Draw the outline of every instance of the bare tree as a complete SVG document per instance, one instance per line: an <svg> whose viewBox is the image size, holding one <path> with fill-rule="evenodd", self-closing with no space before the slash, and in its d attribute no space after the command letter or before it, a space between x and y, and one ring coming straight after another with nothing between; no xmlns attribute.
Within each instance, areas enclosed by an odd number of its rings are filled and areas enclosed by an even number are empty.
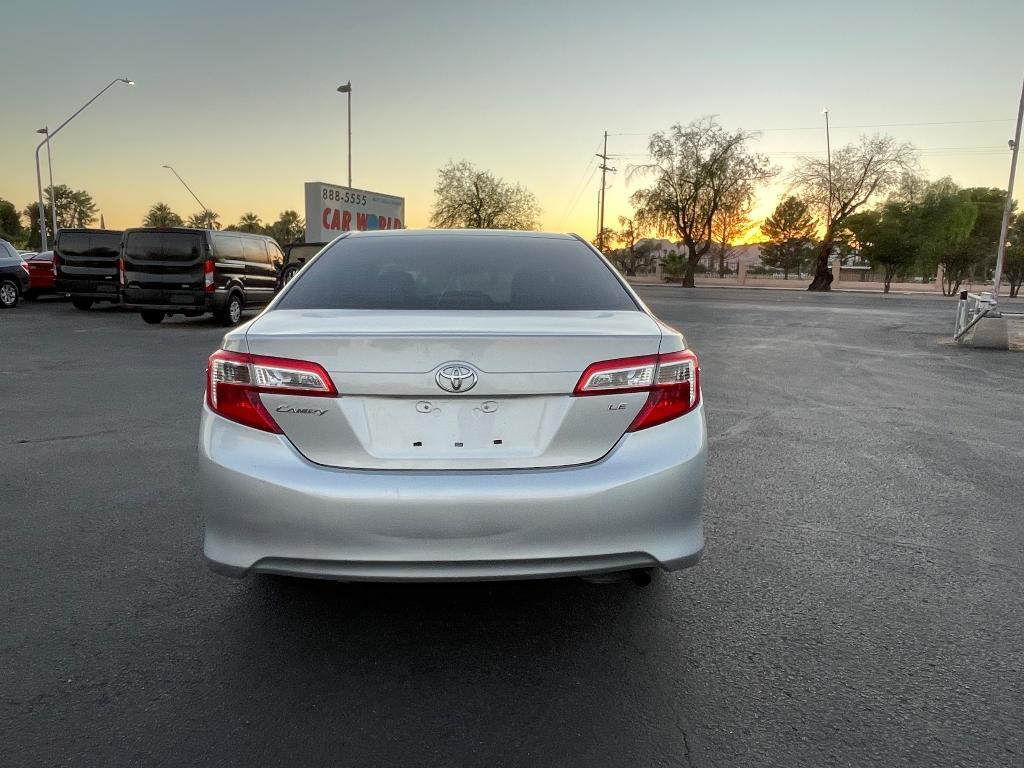
<svg viewBox="0 0 1024 768"><path fill-rule="evenodd" d="M635 220L625 216L619 216L618 220L621 228L617 233L613 232L612 237L619 243L620 248L609 253L610 260L615 264L617 268L628 276L634 276L642 272L648 272L653 268L656 258L655 253L658 249L658 245L654 242L640 237L641 232Z"/></svg>
<svg viewBox="0 0 1024 768"><path fill-rule="evenodd" d="M681 239L687 260L682 285L693 287L694 267L712 246L713 225L718 214L726 206L752 202L758 185L772 178L776 172L766 156L748 151L747 144L754 136L742 131L728 132L712 118L705 118L684 126L678 123L667 131L654 134L649 141L650 163L630 168L630 175L653 176L654 182L650 188L638 190L631 196L638 224L644 229L654 230L663 235L671 234Z"/></svg>
<svg viewBox="0 0 1024 768"><path fill-rule="evenodd" d="M452 162L439 170L438 182L435 187L435 202L431 217L431 225L441 228L507 229L530 230L537 229L540 210L532 193L518 184L514 185L496 177L488 171L478 169L468 161Z"/></svg>
<svg viewBox="0 0 1024 768"><path fill-rule="evenodd" d="M617 240L617 234L613 228L607 227L600 231L591 242L593 246L607 255L612 250L611 245Z"/></svg>
<svg viewBox="0 0 1024 768"><path fill-rule="evenodd" d="M828 266L829 257L835 244L836 236L848 218L874 199L898 188L908 172L913 172L916 167L914 147L908 143L898 143L891 136L861 137L858 144L850 144L832 153L831 173L826 159L817 157L799 157L791 176L793 187L799 190L804 201L813 209L826 228L815 264L815 275L807 290L829 291L833 278Z"/></svg>
<svg viewBox="0 0 1024 768"><path fill-rule="evenodd" d="M736 200L724 200L723 205L712 222L712 243L711 256L717 260L717 268L720 275L725 274L727 261L735 249L736 241L746 236L756 225L748 218L753 207L753 200L742 195L737 195ZM708 267L713 266L709 261Z"/></svg>

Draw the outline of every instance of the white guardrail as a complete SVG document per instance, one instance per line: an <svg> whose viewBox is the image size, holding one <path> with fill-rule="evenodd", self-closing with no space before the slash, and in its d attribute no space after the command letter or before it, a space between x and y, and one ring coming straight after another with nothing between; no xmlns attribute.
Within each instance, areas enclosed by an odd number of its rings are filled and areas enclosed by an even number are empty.
<svg viewBox="0 0 1024 768"><path fill-rule="evenodd" d="M953 339L958 342L975 324L995 310L997 301L990 292L982 292L977 294L961 291L958 304Z"/></svg>

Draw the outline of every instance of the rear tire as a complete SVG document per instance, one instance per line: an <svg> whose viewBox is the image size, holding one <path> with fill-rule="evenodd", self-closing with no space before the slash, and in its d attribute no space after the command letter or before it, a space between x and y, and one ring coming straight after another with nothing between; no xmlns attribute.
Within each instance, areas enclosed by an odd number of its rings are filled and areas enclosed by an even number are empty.
<svg viewBox="0 0 1024 768"><path fill-rule="evenodd" d="M72 303L75 308L83 311L88 310L92 307L94 299L82 297L72 297Z"/></svg>
<svg viewBox="0 0 1024 768"><path fill-rule="evenodd" d="M3 280L0 284L0 308L6 309L10 309L17 306L20 293L18 286L13 280Z"/></svg>
<svg viewBox="0 0 1024 768"><path fill-rule="evenodd" d="M302 265L294 264L286 267L282 273L281 280L281 286L283 287L289 283L294 277L301 267Z"/></svg>
<svg viewBox="0 0 1024 768"><path fill-rule="evenodd" d="M234 293L229 296L227 303L215 313L216 318L222 325L230 327L238 324L241 320L243 305L241 296L237 293Z"/></svg>
<svg viewBox="0 0 1024 768"><path fill-rule="evenodd" d="M165 312L154 310L141 310L140 314L143 320L148 324L158 324L162 322L165 316Z"/></svg>

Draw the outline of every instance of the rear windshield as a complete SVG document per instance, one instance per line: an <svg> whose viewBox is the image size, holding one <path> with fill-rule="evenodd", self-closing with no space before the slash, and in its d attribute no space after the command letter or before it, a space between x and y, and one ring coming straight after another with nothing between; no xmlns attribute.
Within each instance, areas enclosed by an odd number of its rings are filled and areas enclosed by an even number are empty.
<svg viewBox="0 0 1024 768"><path fill-rule="evenodd" d="M116 258L119 252L121 237L121 233L68 232L59 234L56 249L64 256L83 256Z"/></svg>
<svg viewBox="0 0 1024 768"><path fill-rule="evenodd" d="M339 240L293 280L277 305L277 309L507 310L638 310L637 305L603 261L585 245L575 239L511 236L404 235L400 236L349 237Z"/></svg>
<svg viewBox="0 0 1024 768"><path fill-rule="evenodd" d="M151 259L187 261L194 261L200 259L202 254L203 237L200 233L177 232L129 232L125 242L125 258L135 261Z"/></svg>

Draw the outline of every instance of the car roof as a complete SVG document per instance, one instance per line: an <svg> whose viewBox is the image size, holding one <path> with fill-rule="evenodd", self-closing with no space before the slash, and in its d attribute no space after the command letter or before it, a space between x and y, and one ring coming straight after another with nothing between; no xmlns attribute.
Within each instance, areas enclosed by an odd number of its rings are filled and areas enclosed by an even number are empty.
<svg viewBox="0 0 1024 768"><path fill-rule="evenodd" d="M347 236L363 238L364 237L458 237L462 238L485 237L561 239L566 240L578 239L576 235L561 233L544 232L525 230L478 229L396 229L394 230L377 230L350 232Z"/></svg>
<svg viewBox="0 0 1024 768"><path fill-rule="evenodd" d="M117 230L96 228L74 227L70 227L68 228L62 228L58 229L57 234L59 236L65 233L79 233L102 234L122 234L123 230Z"/></svg>
<svg viewBox="0 0 1024 768"><path fill-rule="evenodd" d="M215 230L203 228L183 227L136 227L127 229L126 228L125 233L137 233L141 232L152 233L164 233L168 232L183 233L200 233L209 232L217 234L261 238L267 240L273 240L270 236L254 233L250 233L234 230Z"/></svg>

